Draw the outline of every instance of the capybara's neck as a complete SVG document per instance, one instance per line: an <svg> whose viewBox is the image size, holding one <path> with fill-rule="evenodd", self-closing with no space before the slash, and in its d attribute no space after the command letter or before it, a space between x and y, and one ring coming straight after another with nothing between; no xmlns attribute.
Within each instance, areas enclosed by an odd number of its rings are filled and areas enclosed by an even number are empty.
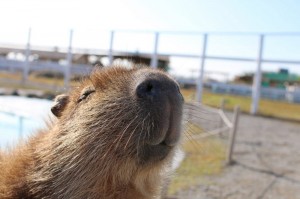
<svg viewBox="0 0 300 199"><path fill-rule="evenodd" d="M129 159L122 160L113 158L111 153L102 159L96 158L92 151L81 149L76 142L76 138L71 139L70 134L64 134L56 132L58 128L54 127L46 132L40 132L37 136L33 137L25 144L21 145L7 154L0 155L0 198L20 198L24 199L29 198L43 198L47 199L60 198L70 198L79 199L83 198L128 199L137 198L142 199L159 198L163 171L162 166L149 166L143 169L139 168L133 160ZM68 143L70 139L74 144Z"/></svg>

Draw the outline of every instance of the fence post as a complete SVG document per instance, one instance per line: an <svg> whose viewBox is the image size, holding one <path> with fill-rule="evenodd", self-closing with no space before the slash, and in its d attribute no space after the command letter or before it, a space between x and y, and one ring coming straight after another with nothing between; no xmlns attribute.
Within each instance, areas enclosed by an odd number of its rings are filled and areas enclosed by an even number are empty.
<svg viewBox="0 0 300 199"><path fill-rule="evenodd" d="M153 52L151 62L151 67L156 69L158 66L158 56L157 56L159 37L159 32L157 32L156 31L155 36L154 50Z"/></svg>
<svg viewBox="0 0 300 199"><path fill-rule="evenodd" d="M30 48L31 32L31 28L29 28L28 32L28 36L27 41L25 55L25 60L23 69L23 73L22 82L25 83L27 81L29 72L29 64Z"/></svg>
<svg viewBox="0 0 300 199"><path fill-rule="evenodd" d="M113 49L114 35L114 31L111 31L110 42L109 52L108 56L109 60L109 65L112 65L113 63Z"/></svg>
<svg viewBox="0 0 300 199"><path fill-rule="evenodd" d="M229 140L229 145L227 155L227 165L231 165L233 163L232 156L234 148L235 140L237 129L238 122L239 118L240 107L238 106L237 105L234 109L233 124L230 131Z"/></svg>
<svg viewBox="0 0 300 199"><path fill-rule="evenodd" d="M69 44L67 56L67 63L65 67L64 81L64 85L66 88L67 89L69 88L71 68L72 64L72 45L73 35L73 31L71 28L70 33L69 40Z"/></svg>
<svg viewBox="0 0 300 199"><path fill-rule="evenodd" d="M223 97L220 104L220 109L224 114L225 106L225 100ZM220 119L219 128L221 129L223 126L223 121L224 120ZM223 133L221 131L219 134L220 137L223 137Z"/></svg>
<svg viewBox="0 0 300 199"><path fill-rule="evenodd" d="M196 99L198 102L202 102L203 85L204 72L205 62L206 55L207 39L208 35L206 34L204 34L203 37L203 42L202 53L201 60L200 71L199 78L197 84L197 88Z"/></svg>
<svg viewBox="0 0 300 199"><path fill-rule="evenodd" d="M263 53L264 35L260 35L259 50L257 61L257 68L254 78L253 76L252 94L251 115L252 114L256 114L258 109L260 97L261 87L261 75L262 77L261 70L261 66Z"/></svg>

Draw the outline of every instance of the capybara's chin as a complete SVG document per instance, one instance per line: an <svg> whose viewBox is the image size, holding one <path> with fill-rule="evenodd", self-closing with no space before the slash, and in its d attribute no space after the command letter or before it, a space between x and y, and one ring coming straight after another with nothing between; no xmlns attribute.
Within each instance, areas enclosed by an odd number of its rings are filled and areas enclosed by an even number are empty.
<svg viewBox="0 0 300 199"><path fill-rule="evenodd" d="M159 162L164 160L171 152L173 149L174 151L174 147L168 146L162 143L163 144L153 145L146 145L141 149L139 155L138 153L139 163L142 165L146 165L150 163L159 163Z"/></svg>
<svg viewBox="0 0 300 199"><path fill-rule="evenodd" d="M128 69L121 67L110 67L103 69L95 70L90 76L81 82L79 86L73 89L67 94L57 96L51 110L57 119L51 122L47 128L38 132L25 143L19 146L14 150L0 157L0 198L74 198L107 199L118 198L122 199L137 198L144 199L159 198L160 189L167 171L180 142L183 99L176 82L164 72L145 68L139 68Z"/></svg>

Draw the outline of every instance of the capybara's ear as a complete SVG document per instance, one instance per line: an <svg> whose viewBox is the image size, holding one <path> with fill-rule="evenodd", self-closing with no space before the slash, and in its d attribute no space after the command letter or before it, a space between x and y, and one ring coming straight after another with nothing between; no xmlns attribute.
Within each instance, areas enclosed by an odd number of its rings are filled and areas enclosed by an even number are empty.
<svg viewBox="0 0 300 199"><path fill-rule="evenodd" d="M55 116L59 118L62 114L62 113L69 101L69 96L65 94L61 94L61 95L56 96L56 98L55 98L53 106L51 107L51 111Z"/></svg>

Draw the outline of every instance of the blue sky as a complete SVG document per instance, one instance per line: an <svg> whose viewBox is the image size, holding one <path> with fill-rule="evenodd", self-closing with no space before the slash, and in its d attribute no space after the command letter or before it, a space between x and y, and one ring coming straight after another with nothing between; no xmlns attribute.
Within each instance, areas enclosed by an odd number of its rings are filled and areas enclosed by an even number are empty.
<svg viewBox="0 0 300 199"><path fill-rule="evenodd" d="M28 27L32 27L32 43L38 45L49 45L66 46L68 42L68 32L70 28L74 29L74 46L106 49L110 40L108 30L178 31L191 32L249 32L253 33L294 32L300 32L300 1L284 0L205 0L148 0L112 0L108 1L78 0L2 0L0 14L1 29L0 34L0 42L26 43L26 32ZM232 36L233 35L222 35L209 36L208 53L212 55L222 55L246 57L257 57L258 39L256 35ZM268 58L300 60L300 36L271 36L266 38L264 56ZM201 54L202 35L161 35L159 51L164 52L172 52ZM122 50L143 51L151 51L153 47L153 34L149 33L131 35L120 33L116 36L115 47ZM208 61L206 69L212 71L218 71L227 72L232 76L242 72L255 70L255 63L251 63ZM178 74L189 74L193 75L199 66L199 60L190 60L173 58L171 62ZM285 67L300 74L300 66L278 65L263 65L264 70L276 70L280 67Z"/></svg>
<svg viewBox="0 0 300 199"><path fill-rule="evenodd" d="M89 0L1 0L1 15L2 24L10 26L19 22L19 26L48 27L70 28L99 27L103 29L124 29L157 30L196 31L224 31L279 32L300 31L300 23L299 18L300 2L296 0L253 0L249 1L245 0L153 0L114 0L104 1L98 0L96 1Z"/></svg>

